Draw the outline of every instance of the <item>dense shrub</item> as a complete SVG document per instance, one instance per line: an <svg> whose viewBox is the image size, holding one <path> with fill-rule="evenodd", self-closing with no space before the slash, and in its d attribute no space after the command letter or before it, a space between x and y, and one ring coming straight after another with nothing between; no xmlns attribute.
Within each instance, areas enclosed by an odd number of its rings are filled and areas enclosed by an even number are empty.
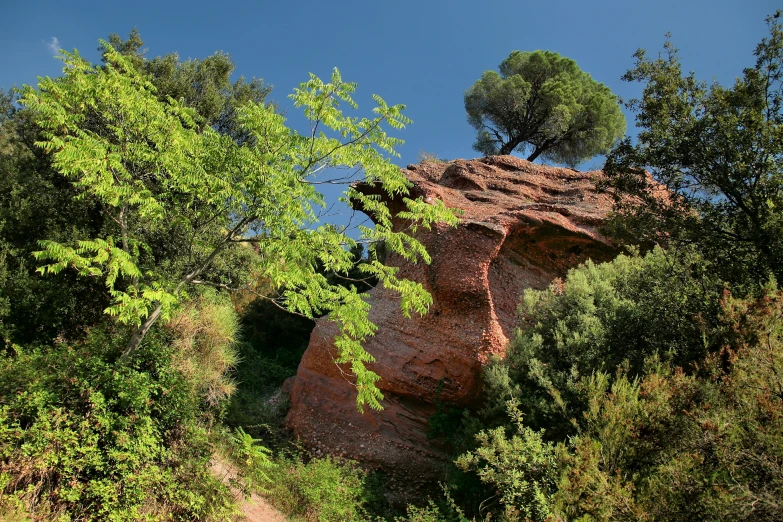
<svg viewBox="0 0 783 522"><path fill-rule="evenodd" d="M0 509L25 513L37 519L96 520L195 519L229 515L234 501L227 488L210 475L209 465L213 449L208 428L215 418L226 359L236 327L229 304L202 298L183 310L168 331L157 330L128 365L115 364L123 338L104 328L93 328L83 342L36 348L17 347L0 359Z"/></svg>
<svg viewBox="0 0 783 522"><path fill-rule="evenodd" d="M352 521L364 520L366 516L362 508L367 499L365 485L366 473L352 463L341 463L331 458L314 459L307 462L294 458L279 458L276 466L267 472L270 478L267 495L276 507L290 516L294 520L325 522Z"/></svg>
<svg viewBox="0 0 783 522"><path fill-rule="evenodd" d="M438 503L430 499L425 506L408 505L405 516L395 517L394 522L475 522L475 519L470 520L466 518L463 512L456 504L446 490L443 496Z"/></svg>
<svg viewBox="0 0 783 522"><path fill-rule="evenodd" d="M768 290L763 298L733 299L726 291L714 304L709 292L697 291L698 279L687 277L667 279L694 265L678 261L668 273L661 272L666 256L658 250L643 258L623 258L603 266L590 265L571 272L567 280L543 292L527 292L524 309L529 315L506 361L497 361L488 374L496 409L504 393L512 398L505 403L513 422L479 432L477 449L465 453L457 462L465 470L475 472L499 503L485 505L497 518L511 520L778 520L782 503L778 492L783 491L783 292ZM636 323L637 313L649 318L655 329ZM627 334L618 337L615 331L623 323ZM530 423L520 410L532 411ZM675 322L676 310L684 315ZM650 283L646 291L639 281ZM702 307L702 313L686 317Z"/></svg>
<svg viewBox="0 0 783 522"><path fill-rule="evenodd" d="M475 451L466 453L458 459L457 466L466 471L474 469L483 483L492 485L497 491L497 499L503 506L504 516L510 519L520 514L524 519L543 520L552 514L550 497L555 490L559 469L554 445L543 440L542 431L535 431L523 424L523 418L514 401L509 401L509 412L517 427L517 433L511 438L507 437L505 429L501 427L480 432L476 437L479 446Z"/></svg>
<svg viewBox="0 0 783 522"><path fill-rule="evenodd" d="M722 286L707 275L704 262L692 253L655 250L642 257L635 255L621 255L611 263L595 264L591 262L570 271L565 281L555 281L546 291L526 290L520 309L522 323L503 360L490 365L485 374L488 401L484 413L489 417L499 414L505 416L506 401L515 397L520 399L520 408L529 426L536 428L546 427L548 436L556 438L572 432L571 421L585 406L571 388L583 377L599 370L613 375L621 366L630 377L642 374L646 358L654 356L686 369L705 356L712 341L704 335L714 328L718 312L718 300Z"/></svg>

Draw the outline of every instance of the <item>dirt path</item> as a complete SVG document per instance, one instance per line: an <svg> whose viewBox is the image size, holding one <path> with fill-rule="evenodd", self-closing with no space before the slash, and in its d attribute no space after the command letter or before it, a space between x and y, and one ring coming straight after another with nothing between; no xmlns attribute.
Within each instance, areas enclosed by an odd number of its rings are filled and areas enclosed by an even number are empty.
<svg viewBox="0 0 783 522"><path fill-rule="evenodd" d="M243 515L242 520L249 522L286 522L287 518L274 508L262 497L254 493L251 494L250 498L245 498L242 492L229 485L239 504L239 507ZM228 484L231 479L236 477L236 472L228 463L216 456L213 461L211 468L213 475L217 477L224 483Z"/></svg>

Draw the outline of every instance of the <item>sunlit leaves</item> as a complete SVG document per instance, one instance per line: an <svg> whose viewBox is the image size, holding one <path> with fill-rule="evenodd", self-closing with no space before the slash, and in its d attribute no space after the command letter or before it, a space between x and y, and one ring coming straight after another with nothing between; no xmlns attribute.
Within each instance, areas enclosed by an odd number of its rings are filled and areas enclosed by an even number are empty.
<svg viewBox="0 0 783 522"><path fill-rule="evenodd" d="M115 235L81 240L76 246L43 241L37 259L50 262L39 270L43 273L56 273L71 267L84 276L102 278L113 301L105 312L120 322L138 327L122 357L132 353L153 321L168 316L190 284L230 285L222 280L214 280L210 270L229 253L254 245L257 266L251 271L279 292L279 302L292 311L310 317L326 314L341 327L335 342L339 362L348 365L355 376L359 403L379 408L381 395L375 384L379 377L365 367L373 358L361 346L377 329L368 319L369 303L356 288L331 284L322 273L346 274L355 267L350 249L359 242L384 243L386 249L411 262L430 260L422 244L412 235L421 227L429 229L437 222L456 223L456 217L440 203L408 199L410 183L389 158L402 141L387 134L385 128L400 129L410 123L401 105L389 105L376 94L372 118L361 118L344 114L343 107L358 108L352 97L357 85L343 80L336 68L328 84L313 75L290 95L295 107L302 108L311 125L309 131L301 134L289 128L275 106L250 101L235 109L236 127L233 134L222 134L201 122L196 112L177 99L160 99L148 78L136 70L132 61L104 43L104 66L92 66L76 53L63 53L64 77L40 79L39 88L25 87L23 102L45 131L39 146L53 156L54 166L81 190L80 196L96 203L115 225ZM360 238L354 238L346 228L320 223L319 212L325 205L325 197L316 188L344 169L354 170L359 180L372 184L388 197L401 198L406 207L399 216L409 225L401 231L395 228L386 200L347 187L341 200L374 216L376 228L359 228ZM404 314L425 313L432 299L420 284L397 278L397 271L372 260L360 270L400 295ZM175 253L157 251L143 240L150 232L175 224L187 233L188 243ZM163 265L180 267L177 274L162 270Z"/></svg>

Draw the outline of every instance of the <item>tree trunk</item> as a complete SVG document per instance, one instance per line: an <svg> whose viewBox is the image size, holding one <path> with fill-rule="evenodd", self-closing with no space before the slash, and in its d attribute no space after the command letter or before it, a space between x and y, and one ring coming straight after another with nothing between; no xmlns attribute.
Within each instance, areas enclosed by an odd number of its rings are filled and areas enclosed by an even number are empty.
<svg viewBox="0 0 783 522"><path fill-rule="evenodd" d="M509 155L520 143L520 141L514 140L503 144L499 151L499 155Z"/></svg>
<svg viewBox="0 0 783 522"><path fill-rule="evenodd" d="M162 305L158 305L158 306L139 327L136 328L127 344L125 349L121 355L118 362L122 363L137 349L149 330L157 320L161 314L162 310Z"/></svg>
<svg viewBox="0 0 783 522"><path fill-rule="evenodd" d="M527 161L534 161L543 151L543 149L536 148L533 152L533 153L528 156Z"/></svg>
<svg viewBox="0 0 783 522"><path fill-rule="evenodd" d="M539 145L536 146L534 150L529 156L527 160L532 162L541 154L546 151L549 150L556 145L562 142L566 135L564 135L559 138L553 138L545 141Z"/></svg>

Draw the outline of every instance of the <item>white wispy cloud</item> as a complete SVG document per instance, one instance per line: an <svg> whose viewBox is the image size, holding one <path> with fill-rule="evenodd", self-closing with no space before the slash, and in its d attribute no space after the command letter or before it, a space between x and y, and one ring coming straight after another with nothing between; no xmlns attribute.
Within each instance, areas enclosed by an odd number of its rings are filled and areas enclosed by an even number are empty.
<svg viewBox="0 0 783 522"><path fill-rule="evenodd" d="M52 36L49 41L43 41L43 42L52 54L55 55L59 54L61 48L59 40L56 36Z"/></svg>

